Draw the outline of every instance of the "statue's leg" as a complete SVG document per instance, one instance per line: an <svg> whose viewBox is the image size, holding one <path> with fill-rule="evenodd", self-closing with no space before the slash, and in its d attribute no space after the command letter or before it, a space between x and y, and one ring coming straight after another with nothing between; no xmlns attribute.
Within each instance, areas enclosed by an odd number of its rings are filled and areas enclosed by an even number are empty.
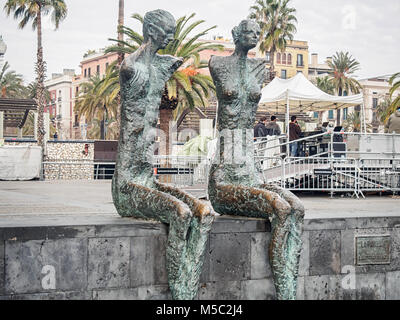
<svg viewBox="0 0 400 320"><path fill-rule="evenodd" d="M209 233L210 230L215 217L210 206L208 204L177 188L158 183L157 184L157 190L170 194L187 204L193 214L187 238L186 256L183 275L183 287L179 289L178 299L193 300L197 295L199 282L204 260L204 255Z"/></svg>
<svg viewBox="0 0 400 320"><path fill-rule="evenodd" d="M188 232L192 224L192 213L188 205L173 196L157 190L132 183L129 183L120 189L124 194L130 195L129 200L132 210L136 210L140 212L140 216L146 216L150 218L159 220L165 223L169 224L169 228L166 252L166 260L169 285L173 299L187 299L186 288L187 282L185 274L187 271L186 262L187 256L187 242Z"/></svg>
<svg viewBox="0 0 400 320"><path fill-rule="evenodd" d="M269 253L276 291L278 299L286 299L293 296L290 292L292 286L287 286L285 273L287 272L287 266L289 263L287 255L288 238L290 230L290 220L291 206L285 199L275 192L263 189L232 185L216 185L213 190L212 203L219 213L226 214L265 218L271 218L272 222L272 237L270 242Z"/></svg>
<svg viewBox="0 0 400 320"><path fill-rule="evenodd" d="M289 191L273 185L263 185L263 188L278 194L290 204L291 208L291 212L288 221L289 231L288 235L285 255L287 260L285 273L286 293L282 298L285 299L292 300L296 299L297 291L297 281L299 266L300 255L302 247L302 242L301 238L305 209L299 198Z"/></svg>

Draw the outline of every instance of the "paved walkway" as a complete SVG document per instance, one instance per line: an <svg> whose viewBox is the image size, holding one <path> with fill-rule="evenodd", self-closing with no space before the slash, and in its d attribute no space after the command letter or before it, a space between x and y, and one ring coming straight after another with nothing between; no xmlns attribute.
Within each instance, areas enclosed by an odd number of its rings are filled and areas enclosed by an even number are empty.
<svg viewBox="0 0 400 320"><path fill-rule="evenodd" d="M105 180L102 181L0 181L0 226L24 226L89 224L93 224L114 221L122 223L127 220L119 218L113 205L111 194L111 181ZM369 217L400 216L400 199L388 196L367 196L367 199L358 199L344 198L330 199L329 194L323 194L318 196L300 196L306 208L306 219L324 218ZM192 193L199 194L197 190Z"/></svg>

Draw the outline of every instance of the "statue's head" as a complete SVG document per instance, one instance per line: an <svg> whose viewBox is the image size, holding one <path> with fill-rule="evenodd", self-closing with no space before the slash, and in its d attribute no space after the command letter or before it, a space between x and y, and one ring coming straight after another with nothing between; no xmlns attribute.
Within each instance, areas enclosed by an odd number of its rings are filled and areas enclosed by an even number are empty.
<svg viewBox="0 0 400 320"><path fill-rule="evenodd" d="M246 50L250 50L256 46L259 39L261 30L257 22L253 20L242 20L239 25L233 28L232 33L233 38L235 45L240 47Z"/></svg>
<svg viewBox="0 0 400 320"><path fill-rule="evenodd" d="M144 17L143 26L143 32L144 42L146 43L150 40L160 49L165 48L174 38L176 27L175 19L170 13L164 10L159 9L153 11L147 12Z"/></svg>

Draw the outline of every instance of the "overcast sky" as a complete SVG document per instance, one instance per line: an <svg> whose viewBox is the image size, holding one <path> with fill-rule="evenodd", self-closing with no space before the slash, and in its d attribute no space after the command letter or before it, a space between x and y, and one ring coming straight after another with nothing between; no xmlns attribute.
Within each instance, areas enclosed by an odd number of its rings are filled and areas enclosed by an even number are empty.
<svg viewBox="0 0 400 320"><path fill-rule="evenodd" d="M390 74L400 71L400 0L387 0L381 1L367 0L293 0L289 3L297 9L298 29L295 39L308 41L310 53L319 53L320 64L328 56L332 56L337 50L349 51L361 64L361 70L357 72L358 78ZM44 21L43 39L44 57L47 62L48 75L61 72L63 68L74 69L78 75L80 71L79 64L84 53L89 49L98 49L110 44L108 38L115 37L118 12L118 0L65 0L68 7L68 16L61 24L59 29L55 32L48 19ZM140 31L139 24L130 18L131 14L137 12L143 15L145 12L159 8L170 11L177 18L195 12L196 18L205 20L204 27L218 25L217 29L211 31L210 35L222 35L230 38L230 30L241 20L247 17L254 0L203 0L199 1L181 0L125 0L125 24ZM11 69L23 75L27 82L34 80L34 63L36 59L36 34L29 25L23 30L18 29L17 21L11 17L7 17L2 9L6 0L0 0L0 33L8 47L5 60L10 62Z"/></svg>

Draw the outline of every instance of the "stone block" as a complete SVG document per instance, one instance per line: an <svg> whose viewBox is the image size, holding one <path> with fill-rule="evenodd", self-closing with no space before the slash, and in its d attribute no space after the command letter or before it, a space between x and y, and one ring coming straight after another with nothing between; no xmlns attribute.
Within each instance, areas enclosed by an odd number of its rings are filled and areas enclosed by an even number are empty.
<svg viewBox="0 0 400 320"><path fill-rule="evenodd" d="M375 228L371 229L359 229L353 230L354 232L352 236L350 231L342 231L342 259L346 259L346 261L342 262L342 266L350 263L355 264L355 242L354 237L357 235L381 235L390 234L391 236L390 260L390 264L376 264L364 265L356 266L356 270L357 274L372 273L385 273L391 271L395 271L400 270L400 228L394 228L390 229L388 228ZM350 246L351 242L353 244ZM344 234L345 238L343 238ZM345 241L343 244L343 240Z"/></svg>
<svg viewBox="0 0 400 320"><path fill-rule="evenodd" d="M4 294L5 290L5 275L4 271L5 265L4 261L5 255L4 257L5 250L4 243L5 242L0 240L0 295Z"/></svg>
<svg viewBox="0 0 400 320"><path fill-rule="evenodd" d="M400 217L371 217L367 218L357 218L357 228L360 229L364 229L383 228L395 228L396 226L400 226Z"/></svg>
<svg viewBox="0 0 400 320"><path fill-rule="evenodd" d="M272 273L269 258L268 250L271 238L271 233L256 233L251 235L251 279L253 280L258 279L262 279L272 277Z"/></svg>
<svg viewBox="0 0 400 320"><path fill-rule="evenodd" d="M54 239L75 238L83 238L94 237L95 235L95 227L93 226L58 226L56 227L49 227L47 230L47 239Z"/></svg>
<svg viewBox="0 0 400 320"><path fill-rule="evenodd" d="M96 237L102 238L113 237L141 237L152 236L167 235L167 225L163 224L159 222L150 222L139 220L134 220L132 217L132 223L126 224L114 225L102 225L96 226ZM123 219L128 219L127 217Z"/></svg>
<svg viewBox="0 0 400 320"><path fill-rule="evenodd" d="M138 298L138 288L129 288L125 289L113 289L97 290L93 290L93 300L137 300Z"/></svg>
<svg viewBox="0 0 400 320"><path fill-rule="evenodd" d="M88 284L89 288L110 288L115 287L122 288L129 287L129 267L130 245L130 238L93 238L89 240L88 275Z"/></svg>
<svg viewBox="0 0 400 320"><path fill-rule="evenodd" d="M219 281L217 282L210 282L201 284L199 289L198 298L200 300L239 300L241 295L241 281Z"/></svg>
<svg viewBox="0 0 400 320"><path fill-rule="evenodd" d="M381 273L382 274L376 273L378 274L358 274L356 277L356 300L385 300L386 296L385 281L385 274Z"/></svg>
<svg viewBox="0 0 400 320"><path fill-rule="evenodd" d="M400 300L400 271L396 271L394 272L390 272L386 273L386 300Z"/></svg>
<svg viewBox="0 0 400 320"><path fill-rule="evenodd" d="M323 230L319 231L311 231L309 239L310 243L310 267L309 269L310 275L320 275L339 274L341 270L340 255L341 254L340 247L341 236L340 231L328 230Z"/></svg>
<svg viewBox="0 0 400 320"><path fill-rule="evenodd" d="M172 298L169 289L168 285L157 285L155 286L149 286L139 287L138 290L138 300L171 300Z"/></svg>
<svg viewBox="0 0 400 320"><path fill-rule="evenodd" d="M134 237L130 238L130 287L136 287L148 285L164 284L168 284L166 266L166 250L167 236L158 236L156 237Z"/></svg>
<svg viewBox="0 0 400 320"><path fill-rule="evenodd" d="M15 295L7 296L7 300L91 300L91 297L90 292L82 291L84 292L78 291L76 292L55 292L45 293L27 294Z"/></svg>
<svg viewBox="0 0 400 320"><path fill-rule="evenodd" d="M242 281L241 295L240 300L276 300L276 292L272 277L267 279L263 279L253 280Z"/></svg>
<svg viewBox="0 0 400 320"><path fill-rule="evenodd" d="M305 286L304 295L304 299L307 300L354 300L356 296L355 290L348 289L343 288L342 282L344 277L334 275L330 276L326 275L321 276L313 276L305 277L304 288Z"/></svg>
<svg viewBox="0 0 400 320"><path fill-rule="evenodd" d="M269 220L265 219L249 218L238 217L232 216L219 216L214 222L210 233L238 233L267 232L271 232L271 226Z"/></svg>
<svg viewBox="0 0 400 320"><path fill-rule="evenodd" d="M342 230L348 228L353 224L355 228L356 223L356 219L347 219L341 218L339 219L308 219L304 220L303 230L306 231L332 230Z"/></svg>
<svg viewBox="0 0 400 320"><path fill-rule="evenodd" d="M210 281L226 281L233 280L237 281L250 279L250 270L251 246L250 241L251 235L247 233L233 233L229 234L210 234L210 250L211 254L210 261Z"/></svg>
<svg viewBox="0 0 400 320"><path fill-rule="evenodd" d="M308 276L309 274L310 260L310 248L309 233L308 231L304 231L301 236L302 242L302 249L300 254L299 267L299 276Z"/></svg>
<svg viewBox="0 0 400 320"><path fill-rule="evenodd" d="M297 287L297 294L296 299L299 300L305 300L305 277L298 276Z"/></svg>
<svg viewBox="0 0 400 320"><path fill-rule="evenodd" d="M6 242L5 255L5 282L6 294L34 293L58 291L86 290L87 282L87 239L61 239L59 240L46 240L38 241L36 240L24 242L16 241L10 241Z"/></svg>
<svg viewBox="0 0 400 320"><path fill-rule="evenodd" d="M0 241L18 241L35 240L39 240L46 239L47 235L47 227L37 226L39 227L18 227L0 228Z"/></svg>

